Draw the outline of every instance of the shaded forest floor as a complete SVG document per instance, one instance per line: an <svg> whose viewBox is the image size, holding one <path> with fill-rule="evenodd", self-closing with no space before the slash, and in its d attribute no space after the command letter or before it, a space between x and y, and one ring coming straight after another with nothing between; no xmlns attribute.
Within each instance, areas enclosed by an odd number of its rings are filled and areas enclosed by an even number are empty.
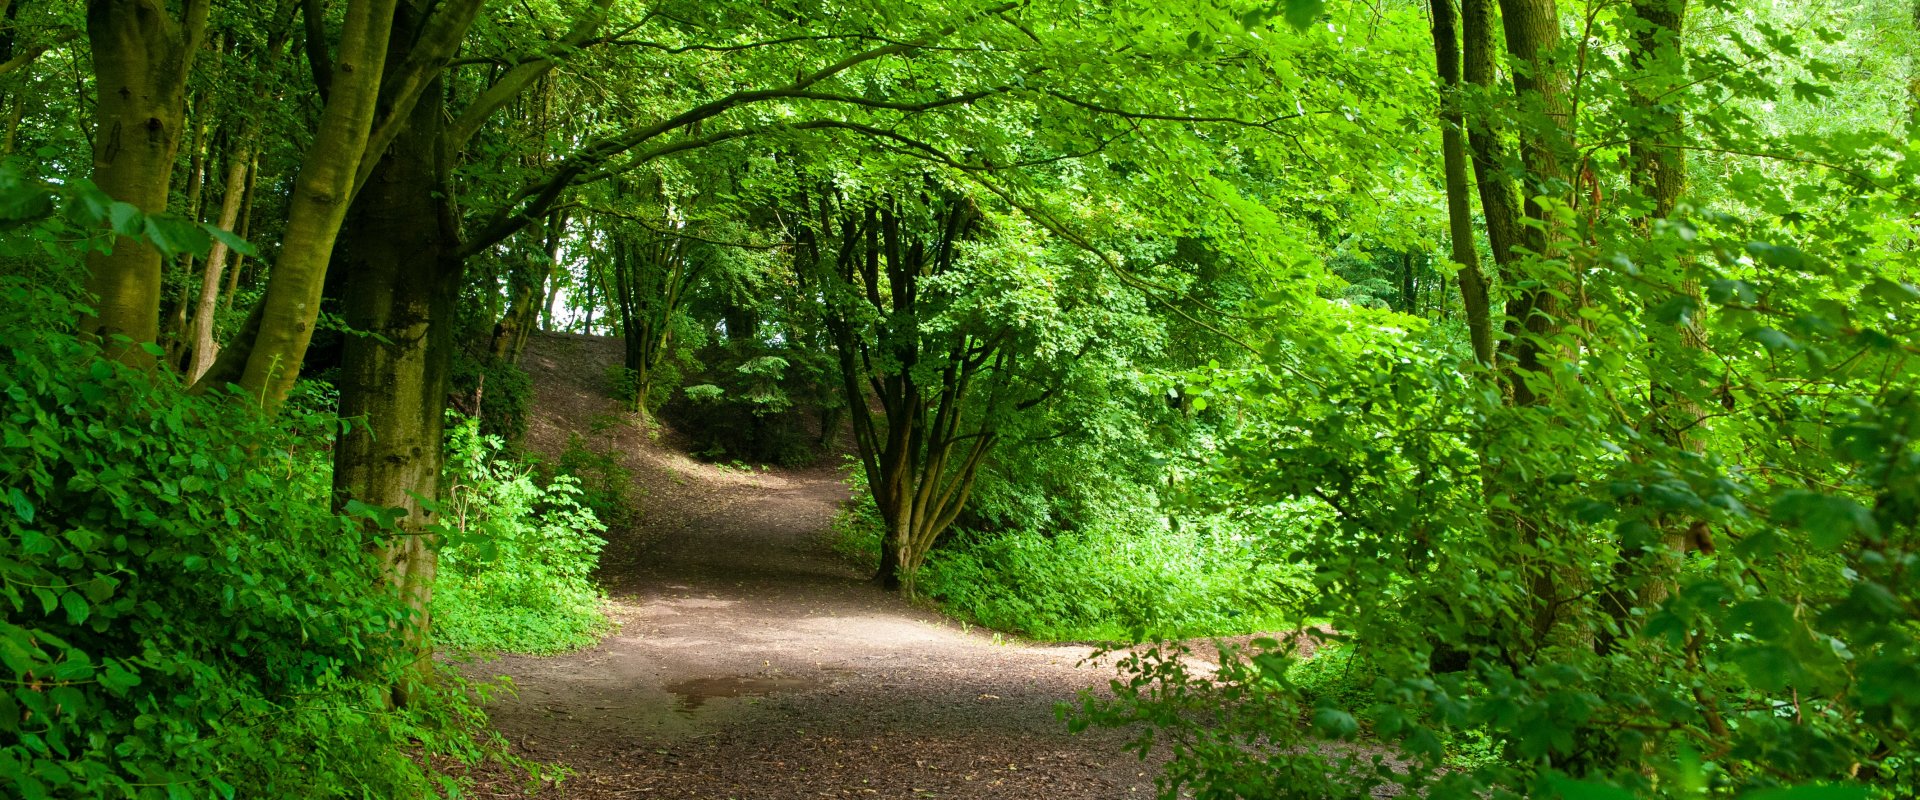
<svg viewBox="0 0 1920 800"><path fill-rule="evenodd" d="M594 648L558 657L507 657L473 666L475 674L511 676L519 693L492 706L493 719L521 755L566 767L574 774L536 796L560 798L1045 798L1052 800L1151 796L1154 768L1122 750L1125 734L1107 731L1070 736L1053 707L1111 676L1110 667L1083 666L1088 648L1009 642L911 605L869 583L829 549L825 531L847 493L837 469L749 471L719 467L688 458L669 435L654 443L631 423L621 424L604 372L620 355L616 339L536 334L524 361L536 388L529 447L552 458L577 434L593 451L617 453L634 476L642 513L635 522L610 532L601 575L618 629ZM480 796L519 796L519 783L499 774L482 781Z"/></svg>

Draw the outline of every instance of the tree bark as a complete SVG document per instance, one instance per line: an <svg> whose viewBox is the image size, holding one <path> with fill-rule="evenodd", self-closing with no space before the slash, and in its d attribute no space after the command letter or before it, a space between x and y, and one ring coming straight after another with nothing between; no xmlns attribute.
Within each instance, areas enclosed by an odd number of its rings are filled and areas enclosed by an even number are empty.
<svg viewBox="0 0 1920 800"><path fill-rule="evenodd" d="M537 251L515 260L509 276L509 304L494 328L489 349L493 358L502 363L514 364L518 362L530 332L536 324L541 301L546 297L546 284L559 260L559 250L567 220L566 213L554 213L527 233L536 238L539 246Z"/></svg>
<svg viewBox="0 0 1920 800"><path fill-rule="evenodd" d="M1560 42L1560 23L1555 0L1500 0L1508 52L1516 62L1511 70L1515 93L1523 111L1539 111L1549 123L1524 126L1520 132L1521 150L1530 186L1524 205L1526 215L1540 224L1528 225L1521 233L1521 243L1543 262L1556 258L1561 232L1539 196L1566 195L1569 184L1561 155L1570 121L1569 94L1565 72L1553 59ZM1549 339L1561 325L1559 295L1567 293L1562 281L1534 275L1536 287L1522 290L1507 303L1511 388L1516 404L1528 406L1539 399L1527 376L1545 370L1542 360Z"/></svg>
<svg viewBox="0 0 1920 800"><path fill-rule="evenodd" d="M1920 59L1916 61L1911 67L1907 89L1908 94L1907 101L1908 120L1907 125L1907 135L1910 140L1920 140ZM1914 0L1912 8L1912 26L1915 34L1920 36L1920 0Z"/></svg>
<svg viewBox="0 0 1920 800"><path fill-rule="evenodd" d="M268 413L275 412L296 380L318 316L320 297L336 237L343 222L361 160L381 155L366 151L373 124L398 0L353 0L349 4L333 68L325 110L294 183L292 200L282 237L280 253L269 276L256 333L250 340L237 340L221 353L214 366L194 386L201 391L211 385L235 383Z"/></svg>
<svg viewBox="0 0 1920 800"><path fill-rule="evenodd" d="M1518 194L1508 174L1508 158L1501 137L1504 126L1499 124L1490 103L1502 94L1497 86L1496 54L1492 0L1461 0L1464 80L1470 88L1475 107L1466 117L1469 143L1489 246L1489 253L1503 282L1512 283L1517 279L1512 273L1519 236L1519 207Z"/></svg>
<svg viewBox="0 0 1920 800"><path fill-rule="evenodd" d="M404 509L398 536L391 537L379 553L392 586L414 611L416 623L407 630L416 655L411 671L395 683L395 701L404 704L415 689L432 678L430 594L437 567L434 538L426 533L431 516L419 500L439 498L444 455L444 424L455 344L457 304L466 268L449 178L454 158L477 125L459 134L448 133L446 98L439 69L478 7L477 0L454 4L405 0L393 17L393 35L386 63L398 64L402 74L386 82L378 106L400 116L383 120L380 126L391 145L368 152L369 164L346 170L345 183L361 186L352 205L352 224L335 257L344 278L343 308L348 326L377 336L348 336L343 346L340 386L341 416L365 421L342 435L336 445L334 489L338 502L354 499L372 506ZM334 101L352 92L344 70L337 70L330 86Z"/></svg>
<svg viewBox="0 0 1920 800"><path fill-rule="evenodd" d="M235 230L236 235L245 240L250 236L251 220L255 198L255 190L258 180L258 153L256 149L246 168L245 188L241 202L241 211L237 228ZM245 264L245 253L234 253L232 266L228 273L221 300L221 309L231 308L233 299L237 292ZM196 375L193 379L197 381L200 375Z"/></svg>
<svg viewBox="0 0 1920 800"><path fill-rule="evenodd" d="M1012 369L996 336L980 337L964 331L937 335L923 332L918 324L924 313L921 279L952 269L956 244L971 235L982 220L966 198L952 197L921 210L890 201L858 211L840 210L838 255L829 258L818 242L834 234L829 201L820 198L817 222L797 251L803 292L829 298L822 317L833 340L868 488L884 524L880 564L874 580L912 596L917 590L917 574L931 548L968 502L977 472L996 441L995 414ZM869 395L881 405L880 420L872 412ZM929 212L929 218L908 220L902 215ZM989 384L981 401L978 380Z"/></svg>
<svg viewBox="0 0 1920 800"><path fill-rule="evenodd" d="M1481 271L1476 246L1470 194L1467 183L1466 126L1460 98L1462 81L1459 35L1453 0L1431 0L1432 24L1441 100L1443 172L1447 203L1452 258L1458 267L1459 283L1472 349L1476 360L1483 366L1492 366L1493 356L1490 301L1485 276Z"/></svg>
<svg viewBox="0 0 1920 800"><path fill-rule="evenodd" d="M187 203L185 217L198 223L202 219L206 177L214 141L220 138L217 134L210 137L212 127L206 118L207 92L195 92L189 119L193 137L190 152L188 181L184 194ZM194 254L188 253L180 258L180 287L164 325L161 338L165 352L165 364L178 371L185 365L188 345L189 307L191 303Z"/></svg>
<svg viewBox="0 0 1920 800"><path fill-rule="evenodd" d="M93 182L108 195L148 213L161 213L167 206L174 159L183 130L186 82L194 53L199 49L207 18L207 0L187 0L177 21L160 0L91 0L87 10L87 27L94 65L96 95ZM123 334L136 345L158 340L162 277L161 253L144 243L122 238L108 251L88 254L86 290L95 297L94 313L81 321L82 331L104 339ZM154 360L141 348L109 344L107 353L130 363L151 366Z"/></svg>
<svg viewBox="0 0 1920 800"><path fill-rule="evenodd" d="M1629 147L1632 185L1651 204L1636 226L1644 236L1653 236L1655 221L1671 218L1687 185L1685 150L1675 146L1684 139L1684 119L1673 102L1659 99L1665 88L1685 78L1685 55L1681 44L1687 0L1633 0L1632 11L1641 26L1633 35L1629 55L1638 79L1629 85L1630 100L1644 126L1634 132ZM1690 359L1703 355L1707 347L1698 319L1689 319L1676 326L1652 329L1648 348L1649 394L1648 426L1657 439L1670 447L1696 453L1704 449L1698 424L1704 412L1681 383ZM1624 629L1631 622L1631 608L1657 606L1673 592L1678 558L1689 549L1690 540L1704 534L1704 524L1695 529L1668 520L1660 520L1664 550L1654 554L1654 564L1644 565L1648 548L1624 543L1615 571L1616 587L1608 596L1608 610ZM1682 258L1671 264L1679 291L1698 300L1699 284L1687 274L1688 263ZM1645 566L1647 573L1641 585L1633 588L1634 570ZM1602 648L1612 647L1611 639L1601 639ZM1664 74L1672 80L1651 81Z"/></svg>
<svg viewBox="0 0 1920 800"><path fill-rule="evenodd" d="M417 656L413 670L395 685L400 703L431 677L430 615L431 591L437 565L434 538L426 532L431 517L419 500L440 497L445 413L454 346L455 310L464 262L450 255L456 240L446 199L446 156L440 139L442 108L438 101L419 103L357 197L333 267L341 271L343 315L348 326L367 335L350 335L344 340L339 383L341 417L362 420L341 434L336 443L333 487L339 503L351 498L372 506L405 509L396 532L379 551L388 579L416 616L408 631ZM396 27L395 46L403 46L415 21L404 8ZM348 90L336 79L336 97ZM437 81L428 96L438 98Z"/></svg>
<svg viewBox="0 0 1920 800"><path fill-rule="evenodd" d="M210 250L201 283L201 290L191 319L190 358L185 374L187 381L196 381L212 366L217 348L213 328L221 287L221 281L230 249L225 242L216 240ZM222 230L234 231L249 192L248 177L253 155L254 123L246 120L236 134L228 154L221 207L216 223Z"/></svg>

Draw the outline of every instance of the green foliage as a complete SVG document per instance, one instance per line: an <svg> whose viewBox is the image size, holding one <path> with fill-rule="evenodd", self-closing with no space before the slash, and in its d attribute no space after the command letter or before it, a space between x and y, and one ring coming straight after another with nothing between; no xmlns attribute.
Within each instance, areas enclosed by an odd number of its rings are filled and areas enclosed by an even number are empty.
<svg viewBox="0 0 1920 800"><path fill-rule="evenodd" d="M885 526L870 498L864 495L867 485L863 477L857 474L859 468L857 464L848 482L854 496L837 511L829 527L829 545L839 554L864 571L872 571L878 568Z"/></svg>
<svg viewBox="0 0 1920 800"><path fill-rule="evenodd" d="M518 443L526 432L528 411L534 396L531 380L527 372L518 365L494 358L490 354L470 355L463 349L456 351L451 387L458 405L472 412L471 404L477 404L481 434L498 438L507 443Z"/></svg>
<svg viewBox="0 0 1920 800"><path fill-rule="evenodd" d="M1288 629L1299 622L1293 614L1307 585L1300 567L1266 561L1258 551L1189 526L1185 529L1114 530L1101 528L1047 532L1022 529L985 535L961 531L953 544L934 552L921 579L925 592L950 608L985 625L1048 640L1089 640L1115 642L1222 635Z"/></svg>
<svg viewBox="0 0 1920 800"><path fill-rule="evenodd" d="M820 456L819 437L809 435L806 411L813 411L832 395L817 356L805 356L788 347L774 347L748 341L733 341L707 350L695 364L700 371L686 373L687 386L680 390L682 401L667 407L672 420L698 440L694 449L710 460L738 459L789 466L809 465Z"/></svg>
<svg viewBox="0 0 1920 800"><path fill-rule="evenodd" d="M622 526L631 524L639 515L639 500L631 471L626 467L619 454L610 450L594 450L579 434L570 434L566 448L552 465L555 479L566 477L577 491L581 504L591 511L596 518L607 525ZM620 420L614 424L627 424Z"/></svg>
<svg viewBox="0 0 1920 800"><path fill-rule="evenodd" d="M542 487L530 468L503 457L499 439L481 434L478 423L468 420L450 430L447 497L440 509L447 545L441 550L433 603L436 641L457 650L552 654L594 644L609 626L591 575L604 541L598 534L606 529L588 505L577 478L562 473Z"/></svg>
<svg viewBox="0 0 1920 800"><path fill-rule="evenodd" d="M456 674L403 710L388 708L391 678L412 661L398 634L408 621L404 605L384 592L364 520L330 512L325 434L335 423L317 403L280 425L261 419L244 398L187 396L176 382L116 365L71 332L78 308L59 294L10 279L0 283L0 512L0 658L8 684L0 698L0 784L19 797L419 796L449 785L433 765L477 759L497 747Z"/></svg>

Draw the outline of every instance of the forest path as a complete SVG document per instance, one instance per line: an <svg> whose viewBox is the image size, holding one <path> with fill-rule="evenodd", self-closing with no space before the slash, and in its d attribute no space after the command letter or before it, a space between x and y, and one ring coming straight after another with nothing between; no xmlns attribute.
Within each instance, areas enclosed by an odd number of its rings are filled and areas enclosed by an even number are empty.
<svg viewBox="0 0 1920 800"><path fill-rule="evenodd" d="M638 524L611 532L601 571L619 629L594 648L558 657L509 657L477 665L476 673L511 675L520 692L490 709L500 730L530 759L568 766L574 776L539 796L577 798L1000 798L1063 800L1151 796L1152 768L1122 750L1125 737L1109 730L1070 736L1053 706L1110 677L1110 670L1081 665L1088 648L1010 643L913 606L871 584L831 551L824 534L846 491L836 469L758 472L718 468L646 440L631 424L612 424L603 366L618 359L618 342L579 336L538 336L525 359L538 395L528 440L536 450L556 455L576 432L591 450L619 453L646 494ZM506 795L513 785L482 786L482 794Z"/></svg>

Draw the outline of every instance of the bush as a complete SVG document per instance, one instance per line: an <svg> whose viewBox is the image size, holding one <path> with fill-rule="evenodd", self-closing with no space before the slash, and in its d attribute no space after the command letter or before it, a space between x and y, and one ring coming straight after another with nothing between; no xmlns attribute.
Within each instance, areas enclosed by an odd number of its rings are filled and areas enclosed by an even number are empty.
<svg viewBox="0 0 1920 800"><path fill-rule="evenodd" d="M847 479L852 492L852 498L837 511L829 527L831 548L858 568L870 572L878 570L882 540L884 533L884 523L867 493L868 488L857 461L849 457L855 462L854 473Z"/></svg>
<svg viewBox="0 0 1920 800"><path fill-rule="evenodd" d="M420 796L452 784L432 765L479 759L496 745L456 675L403 710L388 709L392 678L412 660L400 637L405 607L386 592L363 521L330 512L326 435L334 422L322 411L292 406L280 423L261 418L241 396L193 397L168 375L153 376L104 359L71 331L79 308L67 298L20 280L0 280L0 604L0 657L10 685L0 697L0 783L20 798L165 797Z"/></svg>
<svg viewBox="0 0 1920 800"><path fill-rule="evenodd" d="M452 379L452 389L456 405L470 411L477 402L481 434L498 438L507 443L517 443L525 434L528 422L527 414L534 395L529 374L519 366L487 355L471 356L462 351L456 353Z"/></svg>
<svg viewBox="0 0 1920 800"><path fill-rule="evenodd" d="M586 440L577 434L570 434L567 446L553 466L556 478L563 476L571 480L577 491L580 501L601 523L618 527L630 524L639 516L638 501L632 472L626 467L617 453L607 450L594 450L587 445Z"/></svg>
<svg viewBox="0 0 1920 800"><path fill-rule="evenodd" d="M433 602L437 642L453 649L551 654L593 644L609 625L601 609L601 596L590 577L604 542L597 534L606 530L592 510L582 505L583 494L577 479L561 473L543 487L532 477L532 469L501 457L499 439L481 434L478 422L469 420L454 427L450 435L449 470L451 481L441 523L449 528Z"/></svg>
<svg viewBox="0 0 1920 800"><path fill-rule="evenodd" d="M1298 624L1290 615L1308 583L1295 566L1268 562L1256 551L1220 540L1200 529L1131 531L1099 527L1050 534L1026 528L992 535L962 533L952 545L935 551L919 579L927 594L987 626L1051 640L1135 641L1141 639L1228 635L1287 629Z"/></svg>
<svg viewBox="0 0 1920 800"><path fill-rule="evenodd" d="M832 393L817 366L817 359L791 348L771 347L756 343L734 342L703 353L701 369L686 376L677 401L664 409L677 425L695 439L694 452L714 461L735 459L800 467L814 462L820 455L821 436L806 431L815 411L831 401Z"/></svg>

